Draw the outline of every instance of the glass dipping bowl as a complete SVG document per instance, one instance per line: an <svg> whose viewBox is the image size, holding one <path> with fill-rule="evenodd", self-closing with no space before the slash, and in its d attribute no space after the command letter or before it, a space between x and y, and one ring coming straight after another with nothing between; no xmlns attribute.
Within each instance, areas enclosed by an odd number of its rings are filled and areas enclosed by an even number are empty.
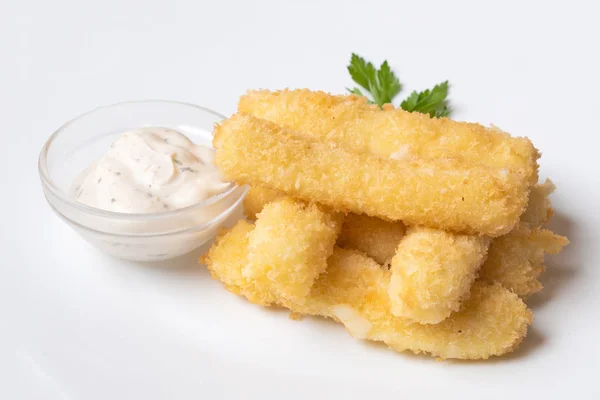
<svg viewBox="0 0 600 400"><path fill-rule="evenodd" d="M72 184L82 171L103 155L115 139L125 132L145 126L165 127L178 130L187 136L195 143L211 147L213 125L225 118L221 115L208 109L190 104L168 101L151 100L127 102L101 107L77 117L59 128L48 140L40 153L38 167L45 197L53 210L59 216L86 240L104 252L119 258L137 261L160 261L176 257L194 250L213 238L226 220L239 208L248 188L231 183L223 192L192 206L165 212L146 214L129 214L106 211L77 202L70 194Z"/></svg>

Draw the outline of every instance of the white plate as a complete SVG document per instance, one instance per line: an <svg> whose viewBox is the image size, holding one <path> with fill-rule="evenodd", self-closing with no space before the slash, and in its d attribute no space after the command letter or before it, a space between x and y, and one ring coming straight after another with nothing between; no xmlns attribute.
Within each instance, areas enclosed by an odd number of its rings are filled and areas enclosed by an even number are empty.
<svg viewBox="0 0 600 400"><path fill-rule="evenodd" d="M600 217L598 61L595 41L600 35L593 4L538 5L521 1L485 2L390 2L374 6L366 2L354 8L347 2L319 2L318 8L278 2L199 2L105 1L95 9L75 0L52 2L13 2L0 15L0 45L5 55L0 66L0 108L2 115L0 173L0 399L131 399L294 398L372 398L383 393L405 398L513 399L526 398L600 398L598 375L600 371ZM351 83L344 68L352 50L379 62L386 57L406 85L405 93L450 78L456 118L495 124L514 134L530 136L543 153L541 175L551 177L559 189L552 198L557 214L550 226L573 242L561 255L548 258L548 271L543 278L546 290L529 301L536 315L528 338L515 354L478 363L436 362L428 357L397 354L383 347L353 340L340 325L316 319L290 320L285 312L264 310L230 294L197 263L195 253L164 267L116 261L97 252L54 216L43 199L36 171L36 157L47 136L65 120L98 105L143 98L164 98L198 103L225 113L234 111L238 96L248 88L307 87L340 92Z"/></svg>

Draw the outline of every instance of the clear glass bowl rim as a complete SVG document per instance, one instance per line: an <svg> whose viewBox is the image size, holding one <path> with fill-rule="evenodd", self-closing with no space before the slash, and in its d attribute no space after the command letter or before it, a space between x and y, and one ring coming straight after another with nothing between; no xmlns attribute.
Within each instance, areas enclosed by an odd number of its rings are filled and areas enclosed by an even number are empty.
<svg viewBox="0 0 600 400"><path fill-rule="evenodd" d="M190 103L168 100L151 99L147 100L137 100L120 102L97 107L73 118L54 131L42 148L38 160L38 171L43 185L49 192L64 204L87 214L122 221L154 221L183 215L194 212L216 203L234 193L239 186L231 182L226 190L199 203L179 209L155 213L121 213L104 210L89 206L72 199L68 194L59 189L50 176L47 166L47 156L53 142L66 128L76 121L101 110L125 105L162 104L179 105L194 108L202 112L210 114L222 120L227 118L219 113L210 109ZM222 215L231 212L231 206L216 216L202 226L209 226ZM164 234L172 234L200 228L196 227L175 231L164 232ZM247 191L247 187L239 198L232 206L236 206ZM148 234L132 235L128 234L123 236L149 236ZM91 230L95 229L88 227L84 227Z"/></svg>

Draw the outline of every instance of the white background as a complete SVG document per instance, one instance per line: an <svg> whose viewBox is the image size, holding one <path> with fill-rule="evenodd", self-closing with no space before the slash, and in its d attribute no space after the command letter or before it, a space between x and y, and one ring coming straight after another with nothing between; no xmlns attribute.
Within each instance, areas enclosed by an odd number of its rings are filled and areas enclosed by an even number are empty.
<svg viewBox="0 0 600 400"><path fill-rule="evenodd" d="M599 29L596 1L388 1L299 1L162 1L0 0L0 215L0 399L83 399L276 398L365 397L391 393L402 398L600 398L599 294L600 286L599 218L600 188L598 152L600 95L598 49ZM37 177L36 158L46 138L65 121L99 105L134 99L159 98L197 103L229 115L235 110L237 98L249 88L305 87L341 93L351 83L345 68L352 51L379 63L386 58L405 84L404 94L450 79L456 118L496 124L513 134L529 136L542 151L541 176L550 176L559 188L553 199L557 214L552 227L573 241L563 254L549 259L544 292L529 302L537 315L529 337L516 354L482 363L436 362L429 358L396 353L351 339L339 325L315 320L290 321L285 313L259 309L226 292L204 269L195 265L195 255L179 260L177 268L162 268L115 261L95 251L53 215L45 203Z"/></svg>

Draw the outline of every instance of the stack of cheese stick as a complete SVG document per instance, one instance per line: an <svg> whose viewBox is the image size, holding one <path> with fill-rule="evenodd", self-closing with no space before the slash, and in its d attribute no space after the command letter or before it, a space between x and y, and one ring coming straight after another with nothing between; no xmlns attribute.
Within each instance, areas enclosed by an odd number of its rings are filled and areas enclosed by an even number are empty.
<svg viewBox="0 0 600 400"><path fill-rule="evenodd" d="M540 290L545 253L558 253L569 241L542 227L552 215L548 197L554 188L551 182L537 184L538 152L527 138L515 138L497 129L407 112L388 106L381 109L356 96L337 96L305 90L287 90L278 92L252 91L240 98L238 113L214 128L215 162L227 179L251 186L244 205L247 219L221 235L202 260L227 288L256 304L284 306L296 314L328 317L343 323L353 337L383 342L397 351L423 352L442 358L479 359L512 351L523 339L534 316L521 299Z"/></svg>

